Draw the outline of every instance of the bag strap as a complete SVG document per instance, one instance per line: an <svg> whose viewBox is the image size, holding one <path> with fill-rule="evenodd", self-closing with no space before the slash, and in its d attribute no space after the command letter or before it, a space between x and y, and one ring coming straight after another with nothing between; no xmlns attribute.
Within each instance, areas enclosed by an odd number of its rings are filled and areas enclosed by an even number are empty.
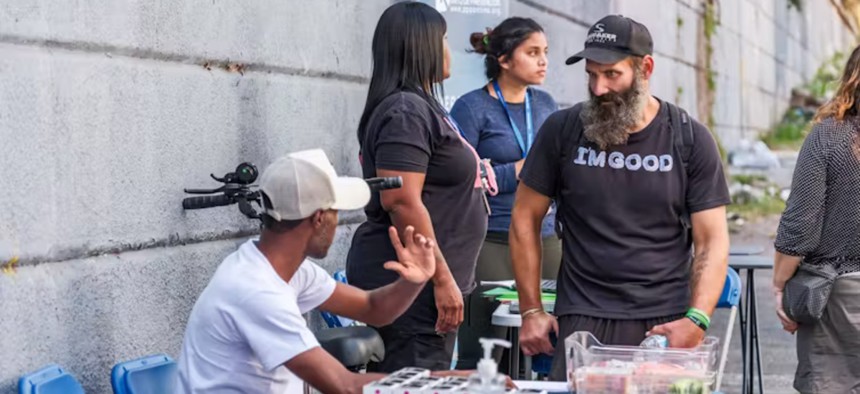
<svg viewBox="0 0 860 394"><path fill-rule="evenodd" d="M689 182L689 162L691 157L694 141L693 122L686 111L671 103L663 101L668 107L670 131L672 133L674 149L681 160L682 172L682 187L680 188L682 193L682 204L680 220L687 236L691 237L692 226L690 214L686 203L687 199L687 190Z"/></svg>
<svg viewBox="0 0 860 394"><path fill-rule="evenodd" d="M559 173L556 182L556 194L555 198L556 208L556 212L560 212L562 204L562 194L563 178L561 172L564 166L573 150L577 148L581 140L583 133L583 129L581 117L581 113L584 103L578 103L571 108L563 124L563 134L562 148L558 163ZM561 215L556 215L555 228L557 235L561 238L563 230L563 226L561 222ZM567 135L563 135L566 131Z"/></svg>

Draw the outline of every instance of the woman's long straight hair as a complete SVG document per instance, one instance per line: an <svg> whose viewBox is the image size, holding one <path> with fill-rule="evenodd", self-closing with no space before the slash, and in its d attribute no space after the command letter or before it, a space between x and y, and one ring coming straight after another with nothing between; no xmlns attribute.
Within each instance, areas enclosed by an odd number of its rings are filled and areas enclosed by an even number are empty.
<svg viewBox="0 0 860 394"><path fill-rule="evenodd" d="M359 144L363 142L368 121L376 106L389 95L402 91L408 91L420 95L438 111L444 111L437 98L444 96L441 83L444 78L444 37L448 28L442 15L433 8L425 4L416 2L403 2L392 5L382 15L376 27L372 43L372 75L365 107L359 123L358 132Z"/></svg>

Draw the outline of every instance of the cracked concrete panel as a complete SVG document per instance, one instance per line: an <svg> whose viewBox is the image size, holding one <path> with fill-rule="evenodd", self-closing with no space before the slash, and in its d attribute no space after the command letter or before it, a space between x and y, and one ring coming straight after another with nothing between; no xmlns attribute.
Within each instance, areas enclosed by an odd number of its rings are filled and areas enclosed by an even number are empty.
<svg viewBox="0 0 860 394"><path fill-rule="evenodd" d="M129 51L155 57L178 57L190 61L196 58L240 61L246 63L294 68L300 70L316 70L368 77L370 72L369 50L373 30L381 12L390 4L391 0L355 1L326 1L316 2L271 0L247 2L200 0L187 1L181 0L156 1L140 0L96 0L65 3L61 6L51 0L0 2L0 37L39 42L55 41L103 52L120 52Z"/></svg>
<svg viewBox="0 0 860 394"><path fill-rule="evenodd" d="M11 392L19 375L50 363L62 364L83 383L87 392L110 393L110 368L118 361L161 352L177 357L189 311L220 261L238 245L239 239L171 248L159 248L113 256L109 255L88 259L21 267L14 275L0 275L0 327L5 337L0 343L0 392Z"/></svg>
<svg viewBox="0 0 860 394"><path fill-rule="evenodd" d="M210 172L221 176L243 161L252 161L262 171L268 163L287 152L316 147L324 148L341 173L358 174L358 145L354 133L366 91L362 84L333 80L251 72L243 75L189 65L61 51L53 52L37 48L0 44L0 86L5 93L1 98L4 116L0 117L0 136L11 143L0 157L0 166L22 169L10 172L0 183L7 190L15 190L3 199L7 206L0 214L4 229L0 239L20 245L22 262L41 260L61 260L89 254L206 239L254 230L234 206L186 212L181 209L184 188L213 188L220 185L209 178Z"/></svg>

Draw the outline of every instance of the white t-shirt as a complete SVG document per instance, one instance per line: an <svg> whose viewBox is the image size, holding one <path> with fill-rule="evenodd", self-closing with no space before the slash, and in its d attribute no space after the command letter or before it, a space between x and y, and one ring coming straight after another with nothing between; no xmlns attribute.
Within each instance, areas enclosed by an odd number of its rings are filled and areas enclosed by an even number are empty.
<svg viewBox="0 0 860 394"><path fill-rule="evenodd" d="M330 297L336 286L334 279L323 269L310 261L304 261L288 283L281 279L253 241L248 241L223 261L193 307L187 326L178 366L177 393L302 393L303 382L282 365L294 357L319 345L302 314L317 307Z"/></svg>

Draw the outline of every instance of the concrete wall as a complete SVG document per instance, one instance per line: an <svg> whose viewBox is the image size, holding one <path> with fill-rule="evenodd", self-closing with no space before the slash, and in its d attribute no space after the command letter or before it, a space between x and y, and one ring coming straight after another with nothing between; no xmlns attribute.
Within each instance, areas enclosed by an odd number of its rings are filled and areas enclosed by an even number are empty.
<svg viewBox="0 0 860 394"><path fill-rule="evenodd" d="M0 265L17 257L19 264L7 267L0 276L0 392L12 392L17 376L50 362L60 362L81 379L89 392L109 392L109 369L116 361L161 351L177 356L188 311L220 260L256 229L233 206L199 212L182 212L183 187L215 187L208 173L224 174L241 161L254 161L261 168L283 153L310 147L324 147L341 173L359 174L354 130L362 109L370 67L370 39L378 16L392 1L259 1L255 2L104 0L70 2L11 0L0 3L0 179L3 208L0 212ZM810 76L821 61L850 40L826 2L808 2L805 14L785 10L784 0L721 1L722 25L716 34L717 124L725 142L767 126L781 114L790 88ZM551 47L550 76L545 88L567 105L587 97L583 66L565 67L562 61L580 48L588 26L606 13L621 12L648 24L655 38L658 64L653 90L661 97L679 102L696 114L696 37L702 6L694 0L510 0L510 14L532 16L546 27ZM363 219L360 213L344 213L337 242L323 266L331 270L342 266L353 227ZM244 74L220 68L225 64L243 64Z"/></svg>
<svg viewBox="0 0 860 394"><path fill-rule="evenodd" d="M242 161L252 161L262 168L283 152L323 146L340 172L357 175L355 129L363 104L370 67L368 52L375 22L390 1L257 1L113 1L51 2L13 1L0 3L0 164L3 208L0 212L0 263L17 256L21 261L15 270L0 276L0 384L0 393L11 392L18 375L50 362L60 362L81 379L89 393L109 392L109 371L114 362L156 352L177 356L189 310L219 262L256 226L231 207L184 213L180 207L184 187L216 187L208 173L223 175ZM364 220L360 213L343 214L340 235L325 266L332 269L342 264L354 223ZM244 63L244 75L220 69L218 63Z"/></svg>
<svg viewBox="0 0 860 394"><path fill-rule="evenodd" d="M792 88L798 87L812 77L819 66L837 51L850 51L855 44L854 36L842 24L829 1L805 1L802 13L788 7L787 0L717 0L715 10L718 25L711 41L714 50L711 67L715 74L714 106L711 112L715 119L715 130L727 148L731 148L742 138L754 138L780 120L787 106ZM707 114L701 113L701 98L708 94L697 73L704 73L702 28L705 0L622 0L588 1L517 0L511 4L511 14L533 16L546 27L552 54L549 76L544 88L552 92L560 103L571 104L587 97L583 65L564 66L564 59L581 48L583 39L589 26L607 13L617 13L634 18L648 26L654 40L656 68L652 81L652 92L659 97L678 103L699 119L705 119Z"/></svg>
<svg viewBox="0 0 860 394"><path fill-rule="evenodd" d="M835 10L827 1L804 1L803 14L788 7L786 0L722 0L715 2L718 25L711 42L714 49L712 68L715 73L715 104L713 110L717 132L726 147L731 148L742 138L754 138L780 120L787 106L791 91L813 76L817 68L837 51L850 51L855 43L852 35L841 23ZM696 85L696 70L701 67L701 29L704 0L645 0L635 1L615 0L613 10L646 23L654 36L657 67L652 86L653 91L659 96L676 101L700 118L704 117L696 103L706 87Z"/></svg>

